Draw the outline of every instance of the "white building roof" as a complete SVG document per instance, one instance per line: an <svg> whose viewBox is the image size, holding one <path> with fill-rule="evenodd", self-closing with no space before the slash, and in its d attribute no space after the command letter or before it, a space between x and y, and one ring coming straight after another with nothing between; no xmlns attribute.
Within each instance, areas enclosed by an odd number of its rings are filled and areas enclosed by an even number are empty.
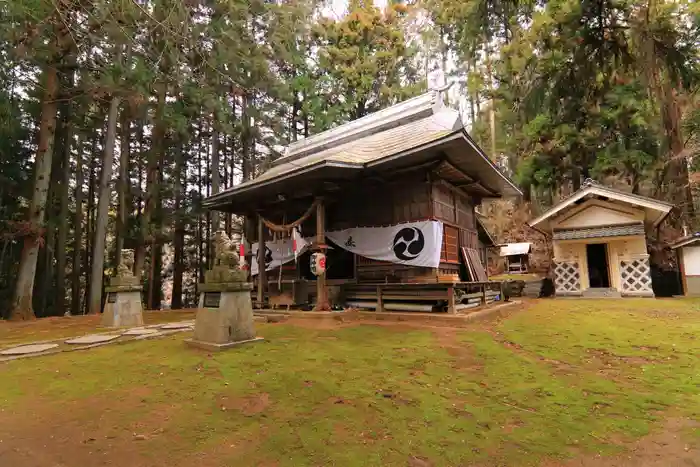
<svg viewBox="0 0 700 467"><path fill-rule="evenodd" d="M700 232L696 232L696 233L683 237L671 244L671 249L675 249L686 246L693 245L697 243L700 244Z"/></svg>
<svg viewBox="0 0 700 467"><path fill-rule="evenodd" d="M505 256L522 255L531 253L532 243L508 243L510 244L501 245L500 249L499 256L503 257Z"/></svg>
<svg viewBox="0 0 700 467"><path fill-rule="evenodd" d="M572 195L554 206L540 216L529 222L529 225L540 230L551 230L548 220L576 206L587 199L605 199L611 202L617 202L641 208L644 212L645 216L645 223L655 227L662 222L673 207L672 204L646 197L603 186L589 179L585 181L581 188Z"/></svg>

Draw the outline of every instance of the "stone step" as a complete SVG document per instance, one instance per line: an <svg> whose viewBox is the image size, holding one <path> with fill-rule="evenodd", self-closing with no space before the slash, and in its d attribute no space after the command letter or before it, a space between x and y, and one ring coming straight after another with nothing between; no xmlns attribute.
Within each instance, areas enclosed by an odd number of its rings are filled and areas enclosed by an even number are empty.
<svg viewBox="0 0 700 467"><path fill-rule="evenodd" d="M254 314L255 317L260 318L261 323L263 318L265 322L276 323L286 321L290 316L289 314L277 312L257 312L257 310Z"/></svg>
<svg viewBox="0 0 700 467"><path fill-rule="evenodd" d="M588 298L621 298L620 292L615 289L611 288L589 288L582 293L582 296Z"/></svg>

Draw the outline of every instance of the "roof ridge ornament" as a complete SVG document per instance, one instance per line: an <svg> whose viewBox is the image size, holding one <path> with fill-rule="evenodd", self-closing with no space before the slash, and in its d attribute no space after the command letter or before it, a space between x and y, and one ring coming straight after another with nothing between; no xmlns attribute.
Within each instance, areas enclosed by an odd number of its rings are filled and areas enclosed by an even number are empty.
<svg viewBox="0 0 700 467"><path fill-rule="evenodd" d="M586 178L583 183L582 186L582 187L601 186L599 183L591 178Z"/></svg>

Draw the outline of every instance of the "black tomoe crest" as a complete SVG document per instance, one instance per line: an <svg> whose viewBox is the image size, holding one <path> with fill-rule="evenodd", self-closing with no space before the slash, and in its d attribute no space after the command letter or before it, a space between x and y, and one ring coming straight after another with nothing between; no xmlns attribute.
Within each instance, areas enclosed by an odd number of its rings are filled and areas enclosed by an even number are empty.
<svg viewBox="0 0 700 467"><path fill-rule="evenodd" d="M272 252L269 246L265 245L264 261L266 269L268 267L269 267L273 260ZM259 250L257 249L253 252L253 255L256 259L258 256Z"/></svg>
<svg viewBox="0 0 700 467"><path fill-rule="evenodd" d="M264 261L267 269L272 262L273 260L272 252L270 248L266 245L265 248L265 256Z"/></svg>
<svg viewBox="0 0 700 467"><path fill-rule="evenodd" d="M417 258L425 247L425 241L424 236L421 230L415 227L407 227L400 230L396 235L393 242L393 252L398 259L405 261L409 261Z"/></svg>

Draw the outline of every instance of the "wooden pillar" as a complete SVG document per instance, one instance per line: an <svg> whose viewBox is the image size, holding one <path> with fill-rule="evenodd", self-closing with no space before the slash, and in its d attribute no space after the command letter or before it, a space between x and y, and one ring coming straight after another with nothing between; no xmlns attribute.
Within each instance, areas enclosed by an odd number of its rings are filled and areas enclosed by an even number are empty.
<svg viewBox="0 0 700 467"><path fill-rule="evenodd" d="M252 254L252 245L256 236L256 225L255 218L250 215L245 215L243 223L243 236L247 244L245 251L245 256L240 260L245 260L248 270L248 279L253 283L253 279L251 275L252 262L256 260Z"/></svg>
<svg viewBox="0 0 700 467"><path fill-rule="evenodd" d="M384 310L382 292L382 285L377 285L376 289L377 299L377 304L376 311L379 312L383 312Z"/></svg>
<svg viewBox="0 0 700 467"><path fill-rule="evenodd" d="M481 297L482 304L484 307L487 303L487 285L484 283L481 284L482 290L482 299Z"/></svg>
<svg viewBox="0 0 700 467"><path fill-rule="evenodd" d="M679 272L681 276L681 283L682 289L681 294L686 296L690 295L688 288L684 260L685 262L684 255L684 247L679 247L681 248L677 248L677 260L679 267Z"/></svg>
<svg viewBox="0 0 700 467"><path fill-rule="evenodd" d="M314 244L314 251L326 254L327 247L325 243L325 206L322 198L319 198L316 209L316 240ZM317 276L317 296L315 310L318 311L323 311L330 310L330 306L328 298L328 292L326 284L326 273L324 272Z"/></svg>
<svg viewBox="0 0 700 467"><path fill-rule="evenodd" d="M263 308L264 304L264 295L266 282L265 259L264 225L262 220L262 216L258 213L258 225L257 234L258 240L257 263L258 267L257 290L257 300L259 308Z"/></svg>
<svg viewBox="0 0 700 467"><path fill-rule="evenodd" d="M447 312L450 314L455 314L456 312L456 308L455 291L454 286L449 286L447 290Z"/></svg>

